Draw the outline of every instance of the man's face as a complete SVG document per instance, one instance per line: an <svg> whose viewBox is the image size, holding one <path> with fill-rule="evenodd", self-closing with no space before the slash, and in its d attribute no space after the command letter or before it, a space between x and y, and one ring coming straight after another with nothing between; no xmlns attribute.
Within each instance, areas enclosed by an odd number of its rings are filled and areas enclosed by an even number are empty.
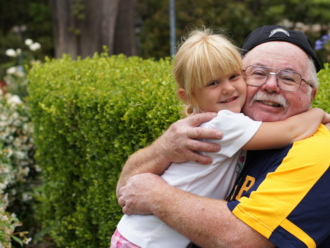
<svg viewBox="0 0 330 248"><path fill-rule="evenodd" d="M247 93L246 102L242 110L243 113L254 120L267 122L284 120L291 116L295 115L308 110L316 92L315 88L312 89L312 97L308 94L310 91L310 87L303 81L299 90L295 92L290 92L284 91L279 88L276 80L276 76L270 75L266 83L259 87L251 86L247 85ZM310 81L309 69L309 60L305 52L297 46L287 42L280 42L274 41L261 44L252 49L243 59L244 67L245 68L250 65L258 65L271 68L284 69L299 72L302 77L308 81ZM276 73L278 70L271 69L271 71Z"/></svg>

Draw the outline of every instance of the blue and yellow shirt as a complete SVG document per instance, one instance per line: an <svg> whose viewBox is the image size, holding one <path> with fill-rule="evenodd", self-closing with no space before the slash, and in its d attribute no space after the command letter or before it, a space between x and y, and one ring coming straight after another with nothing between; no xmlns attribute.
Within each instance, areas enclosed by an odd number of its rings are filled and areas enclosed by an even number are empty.
<svg viewBox="0 0 330 248"><path fill-rule="evenodd" d="M294 143L282 149L263 151L249 151L245 165L241 173L237 184L230 197L229 208L233 214L252 228L267 238L278 247L293 248L306 247L310 248L317 247L321 248L330 247L330 133L326 127L321 124L317 132L309 138Z"/></svg>

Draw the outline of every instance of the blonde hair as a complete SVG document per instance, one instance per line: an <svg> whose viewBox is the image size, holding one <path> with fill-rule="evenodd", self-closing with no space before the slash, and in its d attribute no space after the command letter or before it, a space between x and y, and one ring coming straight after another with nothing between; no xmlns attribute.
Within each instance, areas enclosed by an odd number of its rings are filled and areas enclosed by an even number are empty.
<svg viewBox="0 0 330 248"><path fill-rule="evenodd" d="M206 29L202 30L195 30L190 33L188 39L182 44L175 57L173 71L174 76L178 89L183 87L185 94L185 98L189 101L185 103L185 108L183 112L184 117L192 113L194 108L200 109L192 93L193 87L195 85L199 88L201 88L207 84L208 77L211 73L212 78L217 78L219 74L219 70L222 70L224 75L228 75L234 72L242 71L243 67L242 60L237 47L232 44L223 34L214 34L211 29Z"/></svg>

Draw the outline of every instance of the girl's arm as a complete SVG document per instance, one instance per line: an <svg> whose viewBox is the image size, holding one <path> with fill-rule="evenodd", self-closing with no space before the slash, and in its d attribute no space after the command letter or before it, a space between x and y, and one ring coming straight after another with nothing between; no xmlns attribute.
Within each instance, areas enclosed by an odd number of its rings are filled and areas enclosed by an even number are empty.
<svg viewBox="0 0 330 248"><path fill-rule="evenodd" d="M260 150L282 148L296 141L302 140L314 134L317 130L321 122L322 123L326 123L330 121L330 115L322 110L317 108L313 108L301 114L293 116L283 121L273 122L263 122L255 135L251 139L251 140L242 147L242 149L249 150Z"/></svg>

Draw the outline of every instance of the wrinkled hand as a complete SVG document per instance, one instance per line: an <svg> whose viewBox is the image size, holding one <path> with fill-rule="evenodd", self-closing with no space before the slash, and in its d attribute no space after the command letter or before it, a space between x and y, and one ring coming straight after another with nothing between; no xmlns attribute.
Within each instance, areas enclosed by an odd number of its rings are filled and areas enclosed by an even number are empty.
<svg viewBox="0 0 330 248"><path fill-rule="evenodd" d="M184 162L189 160L197 162L203 164L208 164L212 163L212 159L209 157L201 155L193 151L216 152L220 150L220 146L217 144L207 143L195 140L204 138L209 139L218 139L222 138L222 133L217 130L202 128L198 126L205 122L209 121L214 118L218 114L214 113L201 113L192 115L184 119L178 121L171 125L169 129L155 142L161 149L161 155L168 160L172 162Z"/></svg>
<svg viewBox="0 0 330 248"><path fill-rule="evenodd" d="M153 207L153 203L157 198L158 195L161 195L161 192L167 188L165 187L170 187L162 178L156 175L149 173L145 173L143 174L139 174L132 177L127 181L126 185L122 187L119 191L119 196L118 202L122 209L123 213L128 215L135 214L147 215L148 214L153 214L152 207Z"/></svg>

